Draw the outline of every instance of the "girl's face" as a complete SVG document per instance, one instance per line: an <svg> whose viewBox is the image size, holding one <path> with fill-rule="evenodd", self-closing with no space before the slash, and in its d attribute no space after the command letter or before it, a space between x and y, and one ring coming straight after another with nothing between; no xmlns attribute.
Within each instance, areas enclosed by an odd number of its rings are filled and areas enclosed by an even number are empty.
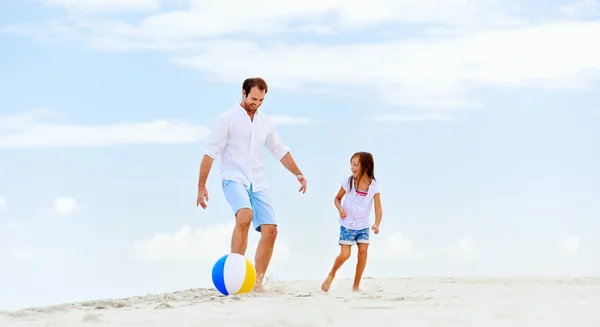
<svg viewBox="0 0 600 327"><path fill-rule="evenodd" d="M360 164L358 156L357 156L351 159L351 168L352 176L356 178L357 178L361 168L360 169Z"/></svg>

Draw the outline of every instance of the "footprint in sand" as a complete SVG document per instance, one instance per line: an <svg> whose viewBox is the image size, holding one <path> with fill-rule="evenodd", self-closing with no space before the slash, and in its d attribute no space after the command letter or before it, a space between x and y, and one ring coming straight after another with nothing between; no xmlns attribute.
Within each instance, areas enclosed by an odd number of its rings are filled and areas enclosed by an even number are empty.
<svg viewBox="0 0 600 327"><path fill-rule="evenodd" d="M91 313L85 315L82 320L84 322L101 322L104 321L100 319L101 315L99 314L95 314Z"/></svg>

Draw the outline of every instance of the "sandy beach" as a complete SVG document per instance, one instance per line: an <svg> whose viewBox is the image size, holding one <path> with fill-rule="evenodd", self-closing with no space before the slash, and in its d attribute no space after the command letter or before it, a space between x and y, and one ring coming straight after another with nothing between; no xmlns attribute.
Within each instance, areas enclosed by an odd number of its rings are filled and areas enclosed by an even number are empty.
<svg viewBox="0 0 600 327"><path fill-rule="evenodd" d="M472 326L491 327L495 326L600 327L600 314L596 312L600 307L600 278L536 279L403 278L399 279L364 279L362 292L351 292L351 280L336 280L328 294L319 291L320 281L268 282L269 294L247 294L239 296L224 297L212 289L191 289L174 293L146 295L120 299L110 299L62 304L48 307L30 308L7 312L0 312L0 326L121 326L126 327L183 326L264 327L291 326L298 327L321 326L364 326L369 323L378 326L390 325L389 319L399 326Z"/></svg>

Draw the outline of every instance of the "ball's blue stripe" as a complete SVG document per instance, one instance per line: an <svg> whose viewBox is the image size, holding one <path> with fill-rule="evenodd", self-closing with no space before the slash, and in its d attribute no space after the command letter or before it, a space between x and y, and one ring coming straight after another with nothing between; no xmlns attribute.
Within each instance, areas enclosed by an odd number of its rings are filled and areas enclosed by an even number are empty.
<svg viewBox="0 0 600 327"><path fill-rule="evenodd" d="M217 289L219 291L225 295L229 295L226 288L224 278L224 266L228 255L225 255L219 259L215 264L213 267L212 273L212 277L213 283Z"/></svg>

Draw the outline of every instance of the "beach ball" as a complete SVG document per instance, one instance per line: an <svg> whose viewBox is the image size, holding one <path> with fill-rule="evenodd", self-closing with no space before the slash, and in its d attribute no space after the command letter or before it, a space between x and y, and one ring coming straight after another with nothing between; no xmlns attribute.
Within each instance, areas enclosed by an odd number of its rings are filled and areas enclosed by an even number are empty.
<svg viewBox="0 0 600 327"><path fill-rule="evenodd" d="M217 260L212 269L212 277L213 283L217 290L226 296L230 295L234 295L251 292L256 282L256 273L255 268L248 258L240 254L234 253L230 253Z"/></svg>

